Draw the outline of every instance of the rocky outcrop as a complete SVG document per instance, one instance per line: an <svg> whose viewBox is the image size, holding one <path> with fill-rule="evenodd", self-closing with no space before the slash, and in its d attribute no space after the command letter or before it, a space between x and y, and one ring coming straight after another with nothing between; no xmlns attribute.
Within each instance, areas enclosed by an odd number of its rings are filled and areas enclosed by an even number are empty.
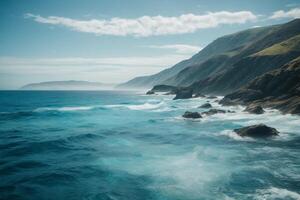
<svg viewBox="0 0 300 200"><path fill-rule="evenodd" d="M172 86L168 85L157 85L155 86L145 94L149 95L154 94L156 92L167 92L164 94L168 95L171 94L175 94L177 90L177 87Z"/></svg>
<svg viewBox="0 0 300 200"><path fill-rule="evenodd" d="M187 118L197 119L198 118L202 118L201 114L197 112L193 112L187 111L182 115L182 117Z"/></svg>
<svg viewBox="0 0 300 200"><path fill-rule="evenodd" d="M206 103L200 106L198 107L201 108L211 108L213 106L209 103Z"/></svg>
<svg viewBox="0 0 300 200"><path fill-rule="evenodd" d="M226 96L219 102L223 105L234 105L238 104L247 105L268 107L278 109L284 113L300 114L300 56L298 58L292 61L278 69L270 72L258 77L252 81L246 86Z"/></svg>
<svg viewBox="0 0 300 200"><path fill-rule="evenodd" d="M222 113L223 114L227 112L225 110L217 109L211 109L208 111L203 112L200 114L208 115L208 116L220 113Z"/></svg>
<svg viewBox="0 0 300 200"><path fill-rule="evenodd" d="M279 133L275 128L269 127L263 124L257 124L259 125L254 125L241 128L237 129L234 129L234 133L235 132L239 135L243 137L263 138L265 138L273 136L277 136Z"/></svg>
<svg viewBox="0 0 300 200"><path fill-rule="evenodd" d="M178 90L177 88L176 95L173 100L180 99L185 99L192 98L193 92L194 91L190 88L179 88Z"/></svg>
<svg viewBox="0 0 300 200"><path fill-rule="evenodd" d="M146 95L151 95L155 94L155 92L151 90L150 90L146 92Z"/></svg>
<svg viewBox="0 0 300 200"><path fill-rule="evenodd" d="M168 85L155 85L151 90L151 91L156 92L167 92L176 91L177 89L177 87Z"/></svg>
<svg viewBox="0 0 300 200"><path fill-rule="evenodd" d="M249 107L248 105L244 111L252 114L263 114L265 112L261 106L257 105L249 105Z"/></svg>

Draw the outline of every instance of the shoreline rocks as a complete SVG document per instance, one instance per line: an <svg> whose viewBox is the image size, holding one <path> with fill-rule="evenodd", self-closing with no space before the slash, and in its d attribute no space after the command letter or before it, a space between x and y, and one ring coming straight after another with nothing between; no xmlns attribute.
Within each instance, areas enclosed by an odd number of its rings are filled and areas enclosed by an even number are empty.
<svg viewBox="0 0 300 200"><path fill-rule="evenodd" d="M254 125L241 128L237 129L234 129L234 132L238 134L239 136L244 137L262 138L266 138L274 136L277 136L279 133L275 128L269 127L264 124L257 124L259 125Z"/></svg>
<svg viewBox="0 0 300 200"><path fill-rule="evenodd" d="M182 117L187 118L195 119L202 118L201 114L197 112L193 112L187 111L182 115Z"/></svg>
<svg viewBox="0 0 300 200"><path fill-rule="evenodd" d="M275 69L255 78L244 87L237 90L225 96L220 103L223 105L235 104L246 105L256 104L264 107L271 108L279 110L284 114L291 114L300 115L300 56L277 69Z"/></svg>
<svg viewBox="0 0 300 200"><path fill-rule="evenodd" d="M150 90L146 92L146 95L151 95L155 94L155 92L151 90Z"/></svg>

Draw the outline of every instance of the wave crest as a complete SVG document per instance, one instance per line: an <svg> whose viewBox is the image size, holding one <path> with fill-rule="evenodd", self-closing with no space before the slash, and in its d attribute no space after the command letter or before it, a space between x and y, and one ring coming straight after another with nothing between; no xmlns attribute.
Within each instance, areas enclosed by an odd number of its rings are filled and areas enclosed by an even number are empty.
<svg viewBox="0 0 300 200"><path fill-rule="evenodd" d="M38 112L53 111L77 111L90 110L96 108L92 106L78 106L76 107L43 107L35 109L34 112Z"/></svg>

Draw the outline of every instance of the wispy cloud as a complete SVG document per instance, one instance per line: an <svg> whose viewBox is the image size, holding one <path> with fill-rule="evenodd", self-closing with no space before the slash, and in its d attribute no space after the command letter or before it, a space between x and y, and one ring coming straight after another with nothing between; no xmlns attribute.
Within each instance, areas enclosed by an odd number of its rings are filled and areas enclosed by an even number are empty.
<svg viewBox="0 0 300 200"><path fill-rule="evenodd" d="M193 54L199 52L202 48L198 46L183 44L171 44L169 45L153 45L149 46L150 48L167 49L175 50L176 53L183 54Z"/></svg>
<svg viewBox="0 0 300 200"><path fill-rule="evenodd" d="M93 33L97 35L106 35L125 36L129 35L139 37L146 37L156 35L165 35L176 34L191 33L201 29L212 28L222 24L240 24L255 20L258 18L250 11L239 11L237 12L221 11L219 12L208 12L204 15L186 14L174 17L156 16L144 16L132 19L122 18L112 18L108 20L97 19L85 20L80 20L56 16L45 17L28 13L24 17L32 19L37 22L45 24L58 25L66 27L76 31L89 33Z"/></svg>
<svg viewBox="0 0 300 200"><path fill-rule="evenodd" d="M294 8L287 11L281 10L279 10L273 13L270 17L270 19L274 19L287 18L300 18L300 8Z"/></svg>

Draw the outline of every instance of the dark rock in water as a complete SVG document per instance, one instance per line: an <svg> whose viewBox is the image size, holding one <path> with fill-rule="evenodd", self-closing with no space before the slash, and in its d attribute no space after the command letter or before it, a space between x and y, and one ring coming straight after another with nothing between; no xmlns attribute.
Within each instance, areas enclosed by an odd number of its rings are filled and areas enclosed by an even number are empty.
<svg viewBox="0 0 300 200"><path fill-rule="evenodd" d="M151 91L156 92L169 92L176 91L177 89L177 87L168 85L155 85L151 90Z"/></svg>
<svg viewBox="0 0 300 200"><path fill-rule="evenodd" d="M246 137L263 138L274 136L277 136L279 133L275 128L269 127L263 124L259 124L257 125L249 126L237 129L234 129L234 133L235 132L239 135L243 137L248 136Z"/></svg>
<svg viewBox="0 0 300 200"><path fill-rule="evenodd" d="M213 106L209 103L206 103L200 106L198 107L201 108L211 108Z"/></svg>
<svg viewBox="0 0 300 200"><path fill-rule="evenodd" d="M225 110L217 109L211 109L208 111L200 113L202 114L209 115L213 115L219 113L226 113L226 111Z"/></svg>
<svg viewBox="0 0 300 200"><path fill-rule="evenodd" d="M216 96L209 96L205 98L209 99L216 99L218 97Z"/></svg>
<svg viewBox="0 0 300 200"><path fill-rule="evenodd" d="M236 112L231 110L227 110L227 113L236 113Z"/></svg>
<svg viewBox="0 0 300 200"><path fill-rule="evenodd" d="M249 107L248 105L244 111L254 114L263 114L265 112L261 106L255 105L249 105Z"/></svg>
<svg viewBox="0 0 300 200"><path fill-rule="evenodd" d="M146 95L150 95L155 94L155 92L151 90L150 90L148 91L147 91Z"/></svg>
<svg viewBox="0 0 300 200"><path fill-rule="evenodd" d="M181 88L176 91L176 95L174 99L172 100L181 99L185 99L192 98L193 92L193 90L189 88Z"/></svg>
<svg viewBox="0 0 300 200"><path fill-rule="evenodd" d="M205 95L200 93L197 93L193 95L194 98L201 97L207 97Z"/></svg>
<svg viewBox="0 0 300 200"><path fill-rule="evenodd" d="M192 112L186 111L182 116L182 117L187 118L191 118L195 119L198 118L202 118L201 114L197 112Z"/></svg>

